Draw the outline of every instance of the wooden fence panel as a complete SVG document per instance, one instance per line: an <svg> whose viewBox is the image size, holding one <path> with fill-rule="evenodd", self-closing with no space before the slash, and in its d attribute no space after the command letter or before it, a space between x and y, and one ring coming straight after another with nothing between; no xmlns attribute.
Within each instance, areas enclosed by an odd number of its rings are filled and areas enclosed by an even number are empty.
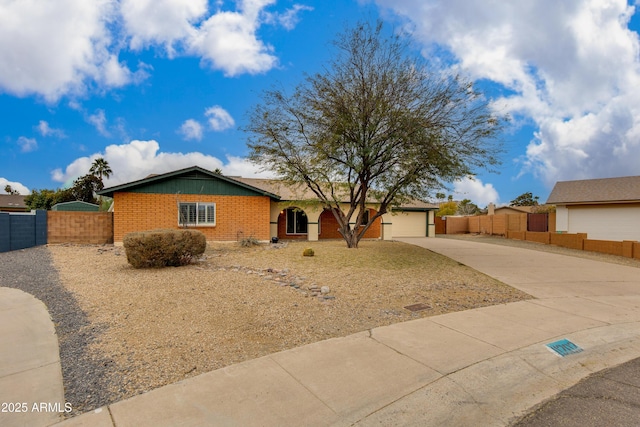
<svg viewBox="0 0 640 427"><path fill-rule="evenodd" d="M446 218L446 234L461 234L469 232L469 224L468 217L450 217L452 216Z"/></svg>
<svg viewBox="0 0 640 427"><path fill-rule="evenodd" d="M481 233L481 230L480 217L476 216L472 217L468 217L468 225L469 223L468 232L471 233Z"/></svg>
<svg viewBox="0 0 640 427"><path fill-rule="evenodd" d="M531 213L527 215L527 231L534 232L547 232L548 230L549 217L547 213Z"/></svg>
<svg viewBox="0 0 640 427"><path fill-rule="evenodd" d="M498 235L502 235L502 236L506 235L506 227L507 215L494 215L492 216L493 226L493 234Z"/></svg>

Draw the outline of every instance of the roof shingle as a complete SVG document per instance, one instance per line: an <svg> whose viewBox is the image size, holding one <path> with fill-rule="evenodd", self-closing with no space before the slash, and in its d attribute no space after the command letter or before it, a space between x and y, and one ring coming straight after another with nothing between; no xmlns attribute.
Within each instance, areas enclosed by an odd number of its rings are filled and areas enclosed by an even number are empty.
<svg viewBox="0 0 640 427"><path fill-rule="evenodd" d="M546 204L581 204L594 203L627 202L640 202L640 176L582 180L557 182L547 200Z"/></svg>

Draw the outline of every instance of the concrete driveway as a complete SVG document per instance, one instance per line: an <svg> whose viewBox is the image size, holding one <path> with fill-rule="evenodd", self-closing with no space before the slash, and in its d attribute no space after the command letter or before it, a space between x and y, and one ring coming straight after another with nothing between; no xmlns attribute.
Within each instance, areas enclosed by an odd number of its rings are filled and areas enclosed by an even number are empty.
<svg viewBox="0 0 640 427"><path fill-rule="evenodd" d="M320 426L338 425L377 426L505 426L527 413L532 407L566 389L591 374L640 357L640 269L512 247L436 238L403 240L443 254L533 295L536 299L431 317L378 328L342 338L328 340L281 352L201 375L142 394L66 421L63 426L170 426L181 425L270 426L293 425ZM580 348L563 356L550 348Z"/></svg>

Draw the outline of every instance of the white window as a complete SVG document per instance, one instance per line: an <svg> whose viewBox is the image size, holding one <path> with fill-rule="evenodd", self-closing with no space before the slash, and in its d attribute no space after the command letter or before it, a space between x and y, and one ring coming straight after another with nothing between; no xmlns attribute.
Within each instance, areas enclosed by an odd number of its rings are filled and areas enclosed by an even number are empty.
<svg viewBox="0 0 640 427"><path fill-rule="evenodd" d="M215 226L216 221L215 203L203 203L195 202L193 203L179 203L179 215L178 222L180 226Z"/></svg>

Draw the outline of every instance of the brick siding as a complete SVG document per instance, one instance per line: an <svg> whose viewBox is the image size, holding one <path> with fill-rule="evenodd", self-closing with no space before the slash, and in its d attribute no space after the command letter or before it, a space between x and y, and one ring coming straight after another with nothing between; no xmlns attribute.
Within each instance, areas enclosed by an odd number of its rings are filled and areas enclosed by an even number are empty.
<svg viewBox="0 0 640 427"><path fill-rule="evenodd" d="M337 221L331 211L325 210L320 216L320 230L319 239L339 239L343 238L338 230L339 226ZM381 234L381 217L378 217L366 232L363 238L380 238ZM370 216L376 215L376 211L373 209L369 209Z"/></svg>
<svg viewBox="0 0 640 427"><path fill-rule="evenodd" d="M209 241L234 241L249 237L253 237L260 240L268 240L270 236L270 198L265 196L225 196L221 195L169 194L156 194L119 192L114 194L114 240L119 243L127 233L161 228L176 229L182 228L178 225L178 203L194 202L209 203L216 203L216 226L210 226L188 227L203 232Z"/></svg>

